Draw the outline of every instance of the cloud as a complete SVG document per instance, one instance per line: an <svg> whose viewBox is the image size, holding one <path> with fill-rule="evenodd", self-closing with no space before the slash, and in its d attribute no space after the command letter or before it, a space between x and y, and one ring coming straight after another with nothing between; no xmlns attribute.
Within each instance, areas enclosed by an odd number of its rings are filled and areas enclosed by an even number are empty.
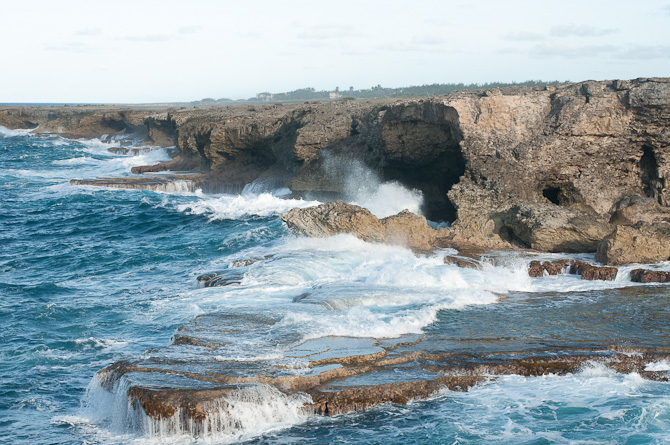
<svg viewBox="0 0 670 445"><path fill-rule="evenodd" d="M378 49L385 51L402 52L439 52L441 48L445 43L444 39L440 37L432 35L414 35L408 40L403 41L387 42L378 46Z"/></svg>
<svg viewBox="0 0 670 445"><path fill-rule="evenodd" d="M444 43L444 39L440 37L431 35L422 35L420 36L413 36L410 41L411 45L424 46L430 46L441 45Z"/></svg>
<svg viewBox="0 0 670 445"><path fill-rule="evenodd" d="M197 25L186 25L188 26L183 26L177 29L177 33L182 34L193 34L197 33L201 30L201 26Z"/></svg>
<svg viewBox="0 0 670 445"><path fill-rule="evenodd" d="M165 42L171 40L171 36L164 34L153 34L149 35L145 35L137 36L139 35L131 36L126 36L121 39L131 41L138 42Z"/></svg>
<svg viewBox="0 0 670 445"><path fill-rule="evenodd" d="M86 28L77 31L73 34L76 36L97 36L102 35L102 30L99 28Z"/></svg>
<svg viewBox="0 0 670 445"><path fill-rule="evenodd" d="M88 45L81 42L65 42L58 44L53 44L45 46L45 50L50 51L58 51L78 53L84 53L89 52L93 49Z"/></svg>
<svg viewBox="0 0 670 445"><path fill-rule="evenodd" d="M509 33L503 36L503 39L507 40L516 41L541 41L547 39L544 35L537 33L522 31L517 32Z"/></svg>
<svg viewBox="0 0 670 445"><path fill-rule="evenodd" d="M361 33L353 26L347 25L322 25L318 26L309 26L297 34L297 37L302 40L308 40L312 41L317 40L337 40L345 38L360 37Z"/></svg>
<svg viewBox="0 0 670 445"><path fill-rule="evenodd" d="M670 45L637 45L624 49L617 54L617 57L624 59L643 60L670 58Z"/></svg>
<svg viewBox="0 0 670 445"><path fill-rule="evenodd" d="M667 15L670 16L670 4L666 5L660 10L663 12Z"/></svg>
<svg viewBox="0 0 670 445"><path fill-rule="evenodd" d="M262 38L262 34L260 32L254 31L248 31L244 32L240 32L236 34L238 38L247 39L258 39Z"/></svg>
<svg viewBox="0 0 670 445"><path fill-rule="evenodd" d="M549 42L535 46L531 51L531 55L538 57L565 57L569 58L590 57L595 57L615 53L619 48L612 45L578 45L562 42Z"/></svg>
<svg viewBox="0 0 670 445"><path fill-rule="evenodd" d="M572 36L583 37L594 37L608 35L618 33L620 30L613 28L599 28L589 25L582 25L571 24L567 25L561 25L552 27L549 32L551 36L562 37Z"/></svg>

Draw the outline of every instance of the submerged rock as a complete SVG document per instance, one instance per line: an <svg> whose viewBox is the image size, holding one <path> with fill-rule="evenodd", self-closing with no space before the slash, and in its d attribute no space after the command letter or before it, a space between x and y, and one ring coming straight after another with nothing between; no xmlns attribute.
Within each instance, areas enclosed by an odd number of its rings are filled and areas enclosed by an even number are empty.
<svg viewBox="0 0 670 445"><path fill-rule="evenodd" d="M462 268L479 269L480 265L478 261L470 258L465 258L456 256L448 255L443 258L444 264L451 265L455 265Z"/></svg>
<svg viewBox="0 0 670 445"><path fill-rule="evenodd" d="M575 209L540 203L526 203L511 208L503 218L503 225L511 231L516 238L529 247L537 250L553 252L595 252L601 240L611 232L612 226L595 215Z"/></svg>
<svg viewBox="0 0 670 445"><path fill-rule="evenodd" d="M610 265L621 265L631 263L654 263L670 259L670 224L666 223L647 224L639 223L633 226L619 226L599 244L596 254L597 261Z"/></svg>
<svg viewBox="0 0 670 445"><path fill-rule="evenodd" d="M453 391L467 391L474 386L497 376L510 375L532 376L563 375L579 371L586 363L596 363L623 374L637 372L642 378L668 382L668 372L648 370L648 364L670 359L668 351L640 348L633 350L612 347L608 350L567 350L557 356L554 350L532 353L508 351L503 356L486 354L423 353L416 342L410 345L401 343L385 348L384 352L359 356L338 356L325 361L338 367L328 367L305 376L283 375L272 377L276 371L266 369L259 374L242 377L223 373L220 365L215 373L207 366L201 375L190 368L182 369L180 363L135 364L127 361L118 362L98 372L98 379L105 390L114 391L122 377L130 375L130 385L127 390L129 417L141 412L147 416L146 422L164 422L163 427L196 435L203 433L215 423L218 431L229 432L235 429L234 405L242 400L254 403L272 404L276 402L278 408L323 415L335 415L355 411L363 411L382 403L405 404L412 400L425 399L446 389ZM423 368L424 375L433 375L427 379L363 385L347 383L347 379L373 373L379 375L392 372L400 363ZM155 376L164 375L178 376L196 387L174 388L131 383L142 374ZM397 347L411 347L406 353L391 359L386 355ZM313 360L310 366L317 369L323 360Z"/></svg>

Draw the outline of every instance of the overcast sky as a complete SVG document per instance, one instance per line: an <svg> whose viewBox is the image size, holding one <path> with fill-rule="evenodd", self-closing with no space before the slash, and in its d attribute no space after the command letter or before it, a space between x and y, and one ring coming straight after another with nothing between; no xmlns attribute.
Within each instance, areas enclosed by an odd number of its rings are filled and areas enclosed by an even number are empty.
<svg viewBox="0 0 670 445"><path fill-rule="evenodd" d="M188 101L208 97L249 98L262 91L281 92L306 87L329 90L341 88L395 87L433 83L542 80L582 80L670 76L670 0L654 0L468 1L395 1L341 0L336 2L256 0L126 1L35 0L3 2L1 31L0 102L90 102L121 103Z"/></svg>

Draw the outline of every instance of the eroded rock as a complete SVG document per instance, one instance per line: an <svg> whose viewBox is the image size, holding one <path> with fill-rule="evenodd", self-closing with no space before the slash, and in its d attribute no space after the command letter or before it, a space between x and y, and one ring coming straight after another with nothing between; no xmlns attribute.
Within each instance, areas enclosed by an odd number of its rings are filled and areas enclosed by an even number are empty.
<svg viewBox="0 0 670 445"><path fill-rule="evenodd" d="M350 233L367 242L380 242L408 247L416 251L428 251L434 248L438 232L427 224L426 218L405 210L397 214L380 220L367 209L340 201L333 201L313 207L293 209L281 215L281 219L286 222L290 229L299 234L315 237L326 237L341 233Z"/></svg>
<svg viewBox="0 0 670 445"><path fill-rule="evenodd" d="M279 217L296 233L312 237L326 237L341 233L351 233L362 240L370 242L383 242L385 235L385 229L380 220L367 209L340 201L333 201L313 207L303 208L294 208Z"/></svg>
<svg viewBox="0 0 670 445"><path fill-rule="evenodd" d="M599 244L596 254L597 261L610 265L620 265L632 263L654 263L670 259L670 224L666 223L647 224L639 223L633 226L619 226Z"/></svg>
<svg viewBox="0 0 670 445"><path fill-rule="evenodd" d="M595 215L582 211L550 204L532 203L526 203L514 207L507 212L503 219L504 226L512 232L513 236L529 247L537 250L553 252L595 252L601 240L611 232L612 226Z"/></svg>
<svg viewBox="0 0 670 445"><path fill-rule="evenodd" d="M612 214L610 222L619 225L633 225L641 222L651 224L662 222L670 222L670 209L666 207L661 206L656 199L639 195L634 195L624 198L616 204Z"/></svg>
<svg viewBox="0 0 670 445"><path fill-rule="evenodd" d="M384 235L383 242L390 244L396 244L406 246L412 248L413 250L428 251L434 248L437 235L437 231L429 226L424 216L415 214L404 209L403 211L395 215L387 217L381 220L384 230Z"/></svg>
<svg viewBox="0 0 670 445"><path fill-rule="evenodd" d="M577 260L559 260L542 262L535 260L530 262L528 273L530 277L542 277L546 274L551 275L557 275L566 273L580 275L583 280L605 280L609 281L614 280L618 272L618 268L603 266L598 266Z"/></svg>
<svg viewBox="0 0 670 445"><path fill-rule="evenodd" d="M670 283L670 272L666 271L651 270L641 269L635 269L630 272L631 281L635 282L646 283Z"/></svg>
<svg viewBox="0 0 670 445"><path fill-rule="evenodd" d="M443 262L448 265L455 265L462 268L479 269L479 262L470 258L466 258L448 255L444 257Z"/></svg>

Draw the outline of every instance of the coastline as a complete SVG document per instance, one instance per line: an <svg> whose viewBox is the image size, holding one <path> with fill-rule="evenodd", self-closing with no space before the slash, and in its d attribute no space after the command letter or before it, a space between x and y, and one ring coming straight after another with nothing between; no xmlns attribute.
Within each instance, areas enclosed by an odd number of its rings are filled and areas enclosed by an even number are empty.
<svg viewBox="0 0 670 445"><path fill-rule="evenodd" d="M600 263L619 265L664 261L670 258L663 246L669 245L666 173L669 168L670 79L645 79L632 81L590 82L543 88L521 88L455 93L449 96L380 104L376 102L278 105L234 109L162 110L65 110L0 108L0 125L13 129L31 127L72 138L94 137L138 139L142 144L177 148L175 158L157 166L135 167L131 179L105 178L70 184L153 190L189 178L188 192L197 187L207 192L240 191L251 184L273 188L288 187L292 197L327 196L331 198L351 196L350 184L391 183L422 191L426 214L452 225L433 229L424 218L409 212L378 217L350 207L327 207L332 216L312 213L317 207L289 211L283 221L305 220L318 225L325 235L355 233L361 240L409 247L417 258L455 248L440 267L480 271L495 266L495 255L506 248L525 256L541 253L593 254ZM500 375L542 376L571 374L592 362L625 373L634 372L647 379L668 381L667 373L647 370L650 363L669 361L668 351L640 346L623 351L620 345L599 343L588 348L505 349L502 360L489 350L485 354L444 352L432 336L358 339L360 354L351 354L351 344L336 348L342 337L328 336L295 344L288 356L306 359L311 375L293 377L274 364L244 371L222 365L212 373L213 360L187 364L197 369L182 370L184 363L139 358L120 361L101 370L96 378L101 389L128 400L131 408L149 417L148 424L197 435L226 411L225 400L233 400L250 387L271 392L276 399L313 413L334 414L367 409L382 402L400 404L434 395L445 389L464 390ZM224 344L205 337L216 331L219 315L205 316L179 328L170 346L213 350ZM216 287L239 284L247 271L273 259L239 258L221 274L202 279ZM535 278L568 273L574 264L536 260ZM386 382L397 366L423 369L432 379ZM239 326L231 322L229 329L263 329L268 320ZM321 236L320 232L291 227L302 235ZM305 292L292 301L310 301L311 292ZM156 376L172 383L162 387L151 380ZM154 176L150 174L172 170L187 173ZM180 377L192 382L181 388L177 382ZM381 383L369 384L368 375L374 375ZM504 302L506 293L494 297ZM337 384L350 377L352 383Z"/></svg>

